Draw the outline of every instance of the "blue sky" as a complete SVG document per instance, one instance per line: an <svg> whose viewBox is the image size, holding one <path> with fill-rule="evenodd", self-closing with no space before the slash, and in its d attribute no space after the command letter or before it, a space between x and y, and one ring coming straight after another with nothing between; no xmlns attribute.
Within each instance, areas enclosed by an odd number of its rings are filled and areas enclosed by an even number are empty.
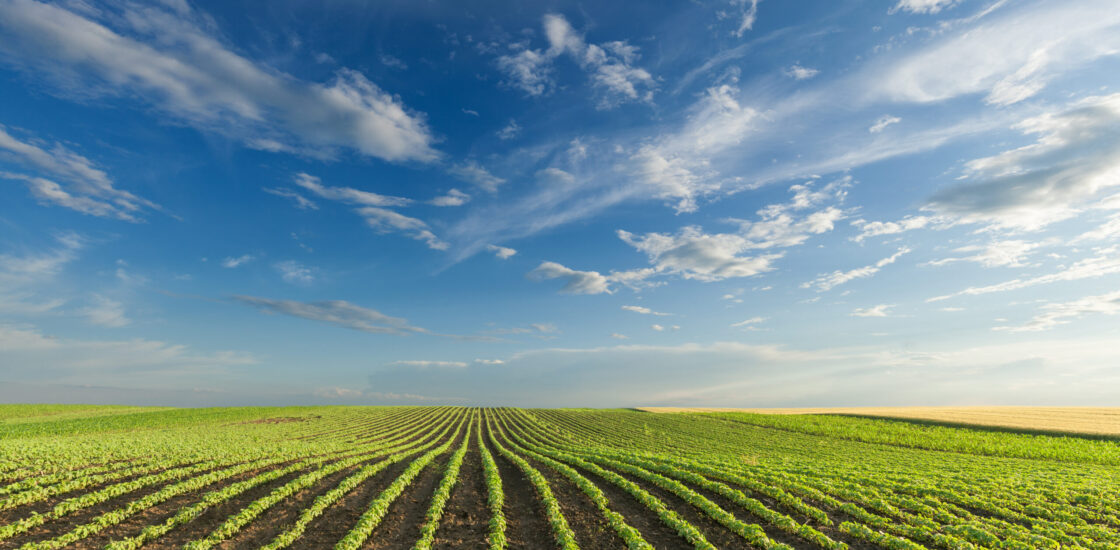
<svg viewBox="0 0 1120 550"><path fill-rule="evenodd" d="M397 2L127 2L1 0L0 28L0 400L174 404L496 404L558 406L703 405L742 406L1006 404L1119 405L1120 363L1120 12L1112 1L901 0L897 1L587 3Z"/></svg>

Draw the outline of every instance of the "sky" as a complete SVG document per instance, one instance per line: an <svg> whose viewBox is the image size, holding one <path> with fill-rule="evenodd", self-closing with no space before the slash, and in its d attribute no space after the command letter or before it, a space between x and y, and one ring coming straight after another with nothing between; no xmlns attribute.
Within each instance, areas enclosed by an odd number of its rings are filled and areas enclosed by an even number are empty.
<svg viewBox="0 0 1120 550"><path fill-rule="evenodd" d="M698 1L694 2L252 1L0 0L0 401L118 403L187 406L308 404L586 406L1120 405L1120 14L1114 0Z"/></svg>

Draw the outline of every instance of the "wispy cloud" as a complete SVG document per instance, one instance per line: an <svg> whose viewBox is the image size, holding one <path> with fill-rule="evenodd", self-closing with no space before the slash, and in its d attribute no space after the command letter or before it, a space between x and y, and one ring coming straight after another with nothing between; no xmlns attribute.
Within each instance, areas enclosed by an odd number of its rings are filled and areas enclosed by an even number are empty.
<svg viewBox="0 0 1120 550"><path fill-rule="evenodd" d="M428 201L428 204L441 207L452 207L461 206L470 201L471 197L470 195L452 187L445 195L438 196Z"/></svg>
<svg viewBox="0 0 1120 550"><path fill-rule="evenodd" d="M238 295L231 298L237 302L254 307L266 313L284 315L331 324L355 330L377 334L389 334L400 335L412 333L428 333L426 329L413 326L405 319L386 315L376 310L362 307L346 301L340 300L305 302Z"/></svg>
<svg viewBox="0 0 1120 550"><path fill-rule="evenodd" d="M974 287L970 287L955 293L930 298L926 302L937 302L961 296L970 296L1009 291L1049 284L1056 282L1082 280L1096 278L1111 274L1120 273L1120 256L1117 256L1117 246L1104 249L1098 249L1095 256L1082 259L1056 272L1025 279L1015 279L992 285Z"/></svg>
<svg viewBox="0 0 1120 550"><path fill-rule="evenodd" d="M1051 303L1043 306L1043 312L1037 315L1024 325L1016 326L997 326L995 330L1014 332L1032 332L1049 330L1063 324L1067 324L1080 317L1093 314L1110 315L1120 315L1120 290L1100 295L1089 296L1065 303Z"/></svg>
<svg viewBox="0 0 1120 550"><path fill-rule="evenodd" d="M622 305L621 309L645 315L662 316L669 316L673 314L668 313L658 312L646 307L631 305Z"/></svg>
<svg viewBox="0 0 1120 550"><path fill-rule="evenodd" d="M910 248L904 247L891 256L882 259L873 264L847 271L838 270L828 274L823 274L811 281L802 284L800 288L809 288L816 287L817 292L823 292L857 279L870 277L879 272L882 268L895 262L902 256L910 252Z"/></svg>
<svg viewBox="0 0 1120 550"><path fill-rule="evenodd" d="M116 188L113 180L86 157L72 151L60 143L54 143L48 150L46 144L35 140L22 141L8 133L4 126L0 124L0 160L9 160L63 181L65 185L48 178L19 173L0 171L0 178L22 181L26 184L34 197L45 203L51 203L86 214L101 217L110 217L134 222L139 221L137 217L144 208L159 209L158 205L131 193Z"/></svg>
<svg viewBox="0 0 1120 550"><path fill-rule="evenodd" d="M158 7L127 4L80 12L28 0L21 0L0 5L0 53L11 61L47 75L61 91L86 96L128 95L138 97L177 120L210 131L238 138L250 147L275 151L309 151L325 155L340 147L389 161L433 161L440 155L431 146L434 139L421 114L411 112L396 98L353 69L339 69L330 83L307 82L246 58L229 49L214 33L214 19L189 11L169 12Z"/></svg>
<svg viewBox="0 0 1120 550"><path fill-rule="evenodd" d="M517 254L517 250L510 248L490 244L492 245L487 245L487 250L493 253L495 257L503 260L508 259Z"/></svg>
<svg viewBox="0 0 1120 550"><path fill-rule="evenodd" d="M286 282L293 284L304 285L308 285L312 283L316 280L316 273L314 269L294 260L284 260L272 265L280 274L282 279Z"/></svg>
<svg viewBox="0 0 1120 550"><path fill-rule="evenodd" d="M236 268L241 266L254 260L256 257L250 254L247 254L236 257L227 257L221 262L221 266L225 268Z"/></svg>
<svg viewBox="0 0 1120 550"><path fill-rule="evenodd" d="M893 308L894 304L881 304L865 308L857 308L849 315L856 317L886 317L890 316L889 310Z"/></svg>
<svg viewBox="0 0 1120 550"><path fill-rule="evenodd" d="M649 72L634 65L639 56L637 47L623 41L614 41L598 44L588 44L562 15L548 14L543 17L542 24L548 43L548 48L543 50L531 49L524 43L512 44L514 51L497 59L497 65L506 75L508 83L520 89L530 96L546 95L555 85L552 79L553 65L556 59L565 54L587 72L598 95L597 108L609 109L625 102L651 102L656 82Z"/></svg>
<svg viewBox="0 0 1120 550"><path fill-rule="evenodd" d="M119 328L130 324L131 320L127 317L122 303L111 299L103 295L95 294L91 298L89 306L84 308L79 312L92 324L104 327Z"/></svg>

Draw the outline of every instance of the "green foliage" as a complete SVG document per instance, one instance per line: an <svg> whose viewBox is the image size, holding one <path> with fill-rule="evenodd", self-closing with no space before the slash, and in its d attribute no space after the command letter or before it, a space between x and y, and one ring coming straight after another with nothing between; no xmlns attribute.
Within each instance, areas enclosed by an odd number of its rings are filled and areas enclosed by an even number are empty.
<svg viewBox="0 0 1120 550"><path fill-rule="evenodd" d="M674 506L691 506L695 513L711 519L703 528L725 529L753 548L844 550L848 545L906 549L1120 549L1120 442L1017 434L838 416L772 416L741 414L654 414L625 410L566 409L562 410L476 409L453 407L322 407L194 409L34 405L0 407L0 547L28 549L87 547L113 533L125 538L95 545L117 550L169 545L165 537L224 507L230 508L185 546L197 550L244 542L237 538L273 516L269 510L315 490L264 549L305 548L312 523L395 463L405 469L394 479L386 480L335 548L354 549L367 546L390 508L434 462L443 464L436 490L426 496L425 517L412 525L416 550L433 546L467 456L477 451L482 466L489 550L508 549L505 487L528 478L557 548L576 550L578 525L570 524L551 479L579 489L622 545L632 550L652 549L645 536L605 495L606 486L626 493L691 548L713 549L703 530L674 511ZM175 511L146 522L147 511L179 502ZM499 460L512 467L519 479L502 479Z"/></svg>

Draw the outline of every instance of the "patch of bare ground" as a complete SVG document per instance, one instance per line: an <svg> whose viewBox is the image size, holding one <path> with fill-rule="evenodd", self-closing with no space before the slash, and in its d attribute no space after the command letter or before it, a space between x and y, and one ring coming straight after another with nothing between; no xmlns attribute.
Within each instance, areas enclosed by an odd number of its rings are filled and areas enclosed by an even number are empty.
<svg viewBox="0 0 1120 550"><path fill-rule="evenodd" d="M57 519L33 528L22 534L4 541L0 541L0 550L19 547L29 542L36 542L51 539L65 534L73 530L77 526L86 524L101 515L125 506L130 502L140 499L157 492L168 486L184 480L180 479L139 488L131 492L122 494L100 503L74 512ZM208 469L197 473L193 476L203 475L214 469ZM83 494L91 491L86 489L74 494Z"/></svg>
<svg viewBox="0 0 1120 550"><path fill-rule="evenodd" d="M216 547L220 550L247 549L261 547L283 532L298 519L305 508L311 505L318 496L328 491L335 486L343 479L358 469L361 465L355 465L324 477L309 487L295 493L277 503L265 511L253 521L240 530L236 535Z"/></svg>
<svg viewBox="0 0 1120 550"><path fill-rule="evenodd" d="M188 542L204 538L223 523L231 516L239 512L253 502L267 495L277 488L304 474L308 470L300 470L285 475L266 483L259 485L232 498L208 509L187 524L179 526L162 537L145 545L145 549L163 549L180 548ZM220 487L213 487L209 490L216 490Z"/></svg>
<svg viewBox="0 0 1120 550"><path fill-rule="evenodd" d="M597 485L607 498L612 510L622 515L627 524L637 529L645 540L658 549L677 550L686 550L694 548L672 528L664 524L657 515L634 497L614 484L591 473L576 467L580 472Z"/></svg>
<svg viewBox="0 0 1120 550"><path fill-rule="evenodd" d="M489 449L495 460L502 483L505 500L503 511L507 521L507 538L510 550L552 548L556 546L543 506L530 482L520 469L492 446L487 443Z"/></svg>
<svg viewBox="0 0 1120 550"><path fill-rule="evenodd" d="M721 549L755 549L746 540L708 516L703 512L676 495L648 482L625 473L615 471L620 475L639 485L648 492L659 499L671 510L677 513L680 517L700 530L710 543Z"/></svg>
<svg viewBox="0 0 1120 550"><path fill-rule="evenodd" d="M712 501L744 523L755 524L762 528L771 539L788 545L797 549L809 549L816 548L815 545L777 528L751 513L748 510L723 496L688 483L682 482L698 493ZM757 499L772 510L777 510L772 503ZM875 548L874 544L869 548Z"/></svg>
<svg viewBox="0 0 1120 550"><path fill-rule="evenodd" d="M161 524L184 508L199 501L207 493L235 483L247 480L279 467L283 467L287 463L266 467L235 475L197 490L174 497L131 516L116 525L111 526L88 538L82 542L90 548L102 548L112 541L126 538L137 535L147 526Z"/></svg>
<svg viewBox="0 0 1120 550"><path fill-rule="evenodd" d="M560 505L561 510L573 531L580 548L590 550L610 550L627 548L624 541L617 535L594 503L570 480L544 464L526 457L533 466L537 468L548 481L552 490Z"/></svg>
<svg viewBox="0 0 1120 550"><path fill-rule="evenodd" d="M108 486L120 483L125 483L149 475L157 473L163 470L153 470L149 472L139 473L110 481L55 495L42 501L30 503L5 510L0 512L0 525L13 523L33 514L39 514L46 513L65 500L100 490Z"/></svg>
<svg viewBox="0 0 1120 550"><path fill-rule="evenodd" d="M424 523L426 514L433 495L443 475L443 471L452 454L464 437L461 434L450 448L430 462L405 489L389 507L385 516L363 546L363 550L409 549L420 537L420 530Z"/></svg>
<svg viewBox="0 0 1120 550"><path fill-rule="evenodd" d="M834 523L830 525L823 524L793 509L788 508L769 496L753 491L749 488L732 483L724 482L728 485L759 501L770 509L787 515L799 523L807 523L833 540L846 543L853 550L873 550L880 547L839 531L837 527L844 521L849 521L846 515L842 519L837 519L837 515L830 512L819 503L806 499L801 499L807 504L825 512ZM749 523L759 523L770 535L770 528L759 520L753 519L749 521L738 515L740 511L753 518L749 513L737 507L733 510L724 506L724 508L735 513L737 517ZM796 549L801 547L793 544Z"/></svg>
<svg viewBox="0 0 1120 550"><path fill-rule="evenodd" d="M298 417L277 417L265 418L237 423L240 424L278 424L291 423L306 422L315 419L321 419L322 415L310 415L312 416Z"/></svg>
<svg viewBox="0 0 1120 550"><path fill-rule="evenodd" d="M295 540L291 548L333 548L354 526L373 500L406 469L412 457L403 461L390 465L352 490L309 524L302 536Z"/></svg>
<svg viewBox="0 0 1120 550"><path fill-rule="evenodd" d="M440 550L485 550L488 546L487 542L488 526L490 518L487 502L487 489L480 455L476 438L472 437L460 471L460 478L452 491L434 541L433 548Z"/></svg>

